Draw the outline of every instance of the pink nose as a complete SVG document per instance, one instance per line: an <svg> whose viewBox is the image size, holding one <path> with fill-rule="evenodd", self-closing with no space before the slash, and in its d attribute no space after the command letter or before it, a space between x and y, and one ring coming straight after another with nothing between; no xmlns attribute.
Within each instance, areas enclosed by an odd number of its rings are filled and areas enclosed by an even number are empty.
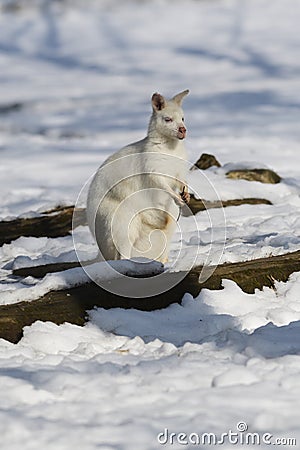
<svg viewBox="0 0 300 450"><path fill-rule="evenodd" d="M178 128L179 133L183 133L182 134L185 138L186 132L186 128L183 126L182 126Z"/></svg>

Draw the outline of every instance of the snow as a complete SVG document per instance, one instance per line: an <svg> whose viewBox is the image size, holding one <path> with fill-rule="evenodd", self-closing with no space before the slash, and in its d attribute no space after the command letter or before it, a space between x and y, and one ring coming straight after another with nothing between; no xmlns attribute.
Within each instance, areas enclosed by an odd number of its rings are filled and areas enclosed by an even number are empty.
<svg viewBox="0 0 300 450"><path fill-rule="evenodd" d="M188 182L196 196L208 200L256 197L270 200L272 205L245 205L205 211L194 217L181 217L172 244L168 270L186 269L195 264L239 261L300 250L299 100L300 72L298 20L300 9L300 0L228 0L146 1L124 0L53 2L36 0L20 1L16 11L5 6L12 2L0 0L0 172L1 194L0 219L35 216L58 205L84 204L84 185L105 158L120 147L143 137L149 120L151 94L156 91L168 96L187 88L191 91L184 104L188 134L186 142L191 165L205 152L214 154L223 166L202 172L191 170ZM182 443L160 445L156 437L167 428L169 433L226 433L245 421L248 432L271 433L274 446L276 438L296 438L299 446L300 342L299 273L293 273L286 283L276 282L274 287L246 295L233 281L223 280L223 289L219 291L202 290L195 300L187 293L181 304L151 312L117 309L105 310L98 308L89 313L90 319L84 327L37 322L24 329L24 336L17 345L0 339L0 412L1 450L135 449L182 448ZM73 286L88 279L82 268L51 274L40 280L29 277L21 279L12 276L12 269L37 265L76 260L76 251L84 261L95 258L96 248L86 227L80 226L69 236L57 239L22 237L0 248L0 304L34 300L50 290ZM225 178L226 171L243 167L273 169L283 178L279 184L271 185ZM124 262L117 271L140 270L131 262ZM91 268L97 276L105 277L105 268L98 264ZM161 266L155 264L147 269L161 271ZM234 445L227 442L221 446L229 449Z"/></svg>

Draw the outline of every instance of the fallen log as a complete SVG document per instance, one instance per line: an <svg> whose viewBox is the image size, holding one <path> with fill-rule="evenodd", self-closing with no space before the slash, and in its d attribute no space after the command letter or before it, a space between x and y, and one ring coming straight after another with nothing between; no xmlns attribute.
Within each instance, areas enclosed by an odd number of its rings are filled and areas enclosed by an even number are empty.
<svg viewBox="0 0 300 450"><path fill-rule="evenodd" d="M191 198L188 207L189 208L183 207L182 212L182 216L187 216L203 211L207 209L233 206L237 206L245 204L256 205L260 204L273 205L269 200L256 198L235 199L223 201L205 201L200 199L196 199L192 193ZM48 273L57 272L80 266L80 264L77 260L73 262L65 262L53 264L47 264L38 266L26 267L18 268L13 270L13 275L23 277L31 276L35 278L42 278ZM95 262L94 260L89 262L91 263Z"/></svg>
<svg viewBox="0 0 300 450"><path fill-rule="evenodd" d="M300 271L300 250L292 253L236 263L228 263L217 266L209 279L200 285L198 281L202 267L196 267L178 284L168 291L152 297L139 299L133 299L115 295L101 288L93 282L61 291L53 291L48 293L41 298L31 302L21 302L17 304L0 306L0 337L15 343L22 337L23 327L32 324L35 320L52 321L57 324L68 322L79 325L83 325L87 319L87 311L95 307L112 308L116 307L137 309L147 311L164 308L173 303L180 303L184 293L188 292L196 297L202 288L215 289L222 289L222 279L227 279L235 281L245 293L253 293L256 288L261 289L265 286L274 287L275 280L286 281L292 272ZM171 273L164 273L166 279L175 275Z"/></svg>
<svg viewBox="0 0 300 450"><path fill-rule="evenodd" d="M43 237L47 237L54 238L68 235L72 228L72 222L74 206L69 206L65 207L58 207L52 210L46 211L35 217L29 218L19 218L9 221L0 221L0 246L6 243L8 243L22 236ZM86 224L85 213L85 209L77 209L75 226Z"/></svg>
<svg viewBox="0 0 300 450"><path fill-rule="evenodd" d="M19 218L9 221L0 221L0 246L7 244L16 239L22 236L29 237L48 237L52 238L65 236L71 233L72 226L76 227L80 225L86 225L85 208L77 208L73 223L72 223L74 208L73 206L59 207L42 213L36 217L30 218ZM189 207L183 208L182 212L183 216L188 216L207 209L231 206L238 206L244 204L249 204L253 205L262 204L272 204L269 200L256 198L235 199L222 201L215 201L211 202L200 199L196 199L192 194Z"/></svg>
<svg viewBox="0 0 300 450"><path fill-rule="evenodd" d="M64 271L70 269L77 267L81 267L79 261L74 261L72 262L65 262L41 265L39 266L23 267L15 269L14 268L12 272L14 276L22 277L23 278L29 276L36 278L42 278L48 273L52 273ZM91 260L90 263L94 263L94 260Z"/></svg>
<svg viewBox="0 0 300 450"><path fill-rule="evenodd" d="M191 169L191 170L195 170L197 168L201 170L206 170L212 166L221 167L221 165L214 155L203 153Z"/></svg>
<svg viewBox="0 0 300 450"><path fill-rule="evenodd" d="M237 169L231 170L226 173L227 178L234 179L243 179L249 181L258 181L258 182L275 184L281 182L281 177L277 173L270 169L265 169L255 168L253 169L248 168L244 169ZM206 170L214 166L221 167L221 165L214 155L205 153L203 153L195 164L192 166L190 170L194 170L197 168L202 170Z"/></svg>
<svg viewBox="0 0 300 450"><path fill-rule="evenodd" d="M232 170L226 173L227 178L234 179L238 179L236 180L243 179L249 181L257 181L263 183L277 184L281 181L281 177L275 172L269 169L240 169L236 170Z"/></svg>
<svg viewBox="0 0 300 450"><path fill-rule="evenodd" d="M264 204L269 205L273 205L269 200L258 198L251 198L235 199L227 200L211 201L207 201L200 199L195 198L192 193L190 197L190 201L187 207L183 207L182 212L182 216L187 216L191 215L191 211L194 215L197 213L208 209L225 207L234 206L238 206L246 204L253 205Z"/></svg>

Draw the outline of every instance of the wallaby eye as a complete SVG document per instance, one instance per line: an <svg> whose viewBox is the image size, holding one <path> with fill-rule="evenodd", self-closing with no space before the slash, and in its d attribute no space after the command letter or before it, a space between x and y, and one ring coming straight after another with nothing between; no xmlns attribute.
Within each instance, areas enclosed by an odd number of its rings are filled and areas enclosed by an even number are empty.
<svg viewBox="0 0 300 450"><path fill-rule="evenodd" d="M182 122L184 122L184 117L182 117Z"/></svg>
<svg viewBox="0 0 300 450"><path fill-rule="evenodd" d="M166 117L164 118L165 122L169 123L173 121L174 120L170 117Z"/></svg>

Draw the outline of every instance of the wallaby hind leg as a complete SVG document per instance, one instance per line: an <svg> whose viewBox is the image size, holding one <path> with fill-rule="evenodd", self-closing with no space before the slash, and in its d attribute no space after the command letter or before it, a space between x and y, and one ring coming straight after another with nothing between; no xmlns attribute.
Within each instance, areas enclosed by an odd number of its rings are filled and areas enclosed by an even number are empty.
<svg viewBox="0 0 300 450"><path fill-rule="evenodd" d="M164 227L165 228L157 228L144 224L140 231L139 235L134 244L133 253L132 253L135 257L140 256L159 261L165 263L168 261L168 255L170 242L171 238L176 226L176 224L169 214Z"/></svg>
<svg viewBox="0 0 300 450"><path fill-rule="evenodd" d="M96 217L95 226L95 235L96 241L100 251L100 259L109 260L129 259L131 252L131 247L130 242L127 235L127 229L121 224L118 226L113 226L112 222L109 216L98 213Z"/></svg>
<svg viewBox="0 0 300 450"><path fill-rule="evenodd" d="M158 229L152 229L148 228L147 230L144 229L134 243L132 254L133 257L142 257L159 261L161 261L164 254L166 250L167 244L166 237L162 231Z"/></svg>

